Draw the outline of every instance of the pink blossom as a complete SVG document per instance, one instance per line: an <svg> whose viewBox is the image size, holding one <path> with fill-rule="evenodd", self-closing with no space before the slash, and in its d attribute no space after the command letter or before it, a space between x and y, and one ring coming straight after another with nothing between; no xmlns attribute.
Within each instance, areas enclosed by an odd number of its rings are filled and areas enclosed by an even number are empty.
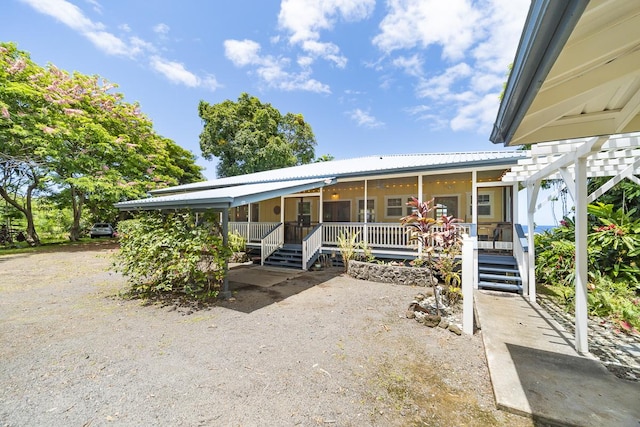
<svg viewBox="0 0 640 427"><path fill-rule="evenodd" d="M8 51L8 49L4 47L0 46L0 53L7 53Z"/></svg>
<svg viewBox="0 0 640 427"><path fill-rule="evenodd" d="M102 168L105 172L106 171L110 170L110 169L107 165L103 165Z"/></svg>
<svg viewBox="0 0 640 427"><path fill-rule="evenodd" d="M64 108L63 110L65 114L71 116L76 115L80 115L84 113L85 112L79 109L68 108Z"/></svg>
<svg viewBox="0 0 640 427"><path fill-rule="evenodd" d="M133 148L137 147L137 144L129 143L124 144L129 148Z"/></svg>
<svg viewBox="0 0 640 427"><path fill-rule="evenodd" d="M8 73L13 74L20 72L24 70L26 66L26 61L21 58L16 60L13 63L7 70Z"/></svg>
<svg viewBox="0 0 640 427"><path fill-rule="evenodd" d="M6 107L2 107L1 112L2 116L7 119L11 118L8 110Z"/></svg>
<svg viewBox="0 0 640 427"><path fill-rule="evenodd" d="M55 129L48 126L44 126L42 129L44 133L51 134L55 132Z"/></svg>

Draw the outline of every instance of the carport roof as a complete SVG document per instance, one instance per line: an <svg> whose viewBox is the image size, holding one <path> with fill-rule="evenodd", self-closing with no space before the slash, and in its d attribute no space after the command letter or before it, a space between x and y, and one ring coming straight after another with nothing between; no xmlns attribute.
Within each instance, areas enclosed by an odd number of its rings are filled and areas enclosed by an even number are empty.
<svg viewBox="0 0 640 427"><path fill-rule="evenodd" d="M175 194L122 202L115 205L119 210L149 210L189 208L194 210L205 209L226 209L257 202L282 195L304 191L321 187L335 183L335 178L329 177L323 177L314 179L300 180L292 180L276 182L241 185Z"/></svg>

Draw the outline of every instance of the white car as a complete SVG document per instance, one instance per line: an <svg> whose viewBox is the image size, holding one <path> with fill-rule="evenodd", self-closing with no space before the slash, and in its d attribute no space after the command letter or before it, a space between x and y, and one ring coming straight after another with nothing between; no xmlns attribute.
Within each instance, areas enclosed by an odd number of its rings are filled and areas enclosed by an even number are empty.
<svg viewBox="0 0 640 427"><path fill-rule="evenodd" d="M115 237L116 235L115 229L113 228L111 224L107 223L95 223L92 227L90 231L90 238L109 237Z"/></svg>

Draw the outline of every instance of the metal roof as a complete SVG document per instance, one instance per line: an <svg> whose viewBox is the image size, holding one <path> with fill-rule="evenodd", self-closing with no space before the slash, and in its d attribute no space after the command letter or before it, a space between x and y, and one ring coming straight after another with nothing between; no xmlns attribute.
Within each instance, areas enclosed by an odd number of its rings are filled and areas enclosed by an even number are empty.
<svg viewBox="0 0 640 427"><path fill-rule="evenodd" d="M518 159L526 157L526 152L517 150L496 151L437 153L389 155L381 155L314 163L285 168L230 177L166 188L153 191L154 195L211 189L246 184L320 178L329 176L338 178L353 177L420 171L434 171L446 169L469 168L484 166L490 166L515 165Z"/></svg>
<svg viewBox="0 0 640 427"><path fill-rule="evenodd" d="M299 192L321 187L335 183L335 178L329 177L324 177L319 179L297 180L241 185L197 191L187 192L117 203L115 207L121 210L144 210L189 208L194 209L224 209L253 203L281 195Z"/></svg>

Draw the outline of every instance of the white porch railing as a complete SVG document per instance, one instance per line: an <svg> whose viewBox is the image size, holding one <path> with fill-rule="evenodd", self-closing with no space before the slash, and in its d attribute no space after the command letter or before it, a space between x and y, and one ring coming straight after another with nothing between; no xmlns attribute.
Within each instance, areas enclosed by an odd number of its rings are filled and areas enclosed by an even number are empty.
<svg viewBox="0 0 640 427"><path fill-rule="evenodd" d="M248 243L257 243L279 223L277 222L229 222L229 230L238 232Z"/></svg>
<svg viewBox="0 0 640 427"><path fill-rule="evenodd" d="M272 230L261 239L261 265L264 265L264 261L279 248L284 245L284 226L282 223L278 223Z"/></svg>
<svg viewBox="0 0 640 427"><path fill-rule="evenodd" d="M365 240L365 235L367 245L372 248L407 249L415 249L417 245L410 241L407 228L399 224L389 223L322 223L323 245L330 246L338 246L338 237L342 234L349 236L359 232L358 242ZM461 233L470 234L472 228L471 224L457 224L462 227ZM433 231L442 231L441 227L435 227Z"/></svg>
<svg viewBox="0 0 640 427"><path fill-rule="evenodd" d="M302 245L302 266L303 270L307 270L310 266L311 262L313 258L320 250L322 246L322 224L317 224L313 229L303 240Z"/></svg>

